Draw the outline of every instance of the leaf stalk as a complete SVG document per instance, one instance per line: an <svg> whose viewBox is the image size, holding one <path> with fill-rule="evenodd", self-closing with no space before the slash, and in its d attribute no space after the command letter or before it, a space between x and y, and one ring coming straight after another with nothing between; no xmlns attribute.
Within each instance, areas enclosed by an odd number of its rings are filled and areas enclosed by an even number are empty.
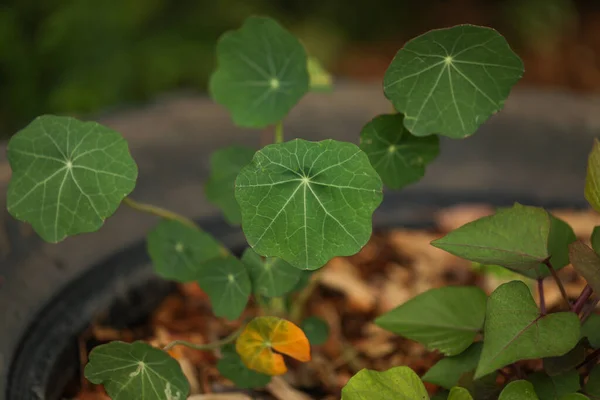
<svg viewBox="0 0 600 400"><path fill-rule="evenodd" d="M232 342L236 340L237 338L242 332L245 327L245 324L239 328L228 336L220 340L213 342L205 344L195 344L187 341L181 340L176 340L171 342L162 349L166 352L176 346L181 345L193 349L201 351L205 351L214 350Z"/></svg>

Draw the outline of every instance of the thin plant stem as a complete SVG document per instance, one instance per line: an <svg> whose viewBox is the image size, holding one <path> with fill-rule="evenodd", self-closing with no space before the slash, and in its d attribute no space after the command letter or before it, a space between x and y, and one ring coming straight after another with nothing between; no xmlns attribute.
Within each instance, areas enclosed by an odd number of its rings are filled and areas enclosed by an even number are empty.
<svg viewBox="0 0 600 400"><path fill-rule="evenodd" d="M581 318L580 318L582 323L583 323L591 316L599 302L600 302L600 298L595 298L591 303L587 304L584 308L582 312Z"/></svg>
<svg viewBox="0 0 600 400"><path fill-rule="evenodd" d="M558 287L563 298L569 308L571 308L571 304L568 298L568 296L564 287L551 263L549 259L548 259L544 261L545 266L546 265L550 272L555 282Z"/></svg>
<svg viewBox="0 0 600 400"><path fill-rule="evenodd" d="M181 340L176 340L171 342L164 347L163 350L167 351L176 346L181 345L193 349L203 351L207 351L214 350L232 342L236 340L243 330L245 326L244 325L232 333L228 336L220 340L213 342L205 344L195 344L187 341Z"/></svg>
<svg viewBox="0 0 600 400"><path fill-rule="evenodd" d="M134 200L127 196L122 202L126 205L135 210L156 216L166 219L177 221L185 225L193 228L198 229L198 225L190 219L184 216L163 208L156 206L148 204L138 202Z"/></svg>
<svg viewBox="0 0 600 400"><path fill-rule="evenodd" d="M537 285L539 297L540 305L540 312L542 316L546 315L546 305L544 291L543 282L543 278L538 278L537 281Z"/></svg>
<svg viewBox="0 0 600 400"><path fill-rule="evenodd" d="M577 314L579 314L590 297L593 293L593 290L589 284L585 286L580 295L577 299L572 308L572 311Z"/></svg>
<svg viewBox="0 0 600 400"><path fill-rule="evenodd" d="M275 125L274 143L282 143L284 140L283 126L283 122L281 121Z"/></svg>
<svg viewBox="0 0 600 400"><path fill-rule="evenodd" d="M293 302L290 312L289 316L291 321L296 323L300 323L303 316L304 309L306 304L308 300L319 285L320 272L316 272L311 276L311 280L305 288L301 290L297 297Z"/></svg>
<svg viewBox="0 0 600 400"><path fill-rule="evenodd" d="M575 369L579 369L589 364L592 364L596 362L600 356L600 349L596 349L585 358L585 360L575 367Z"/></svg>

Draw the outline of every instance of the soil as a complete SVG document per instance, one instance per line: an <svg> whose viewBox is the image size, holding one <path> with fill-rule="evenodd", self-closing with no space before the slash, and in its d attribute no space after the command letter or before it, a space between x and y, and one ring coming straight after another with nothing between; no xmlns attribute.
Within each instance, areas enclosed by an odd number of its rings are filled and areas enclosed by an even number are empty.
<svg viewBox="0 0 600 400"><path fill-rule="evenodd" d="M485 205L463 205L440 211L436 217L436 230L395 229L391 231L374 233L371 241L356 256L334 259L312 276L317 282L304 310L305 315L319 316L328 322L331 335L326 343L312 348L313 360L305 364L287 361L290 370L285 376L274 378L265 389L250 392L236 390L229 381L221 377L216 369L217 353L198 351L179 346L169 351L180 363L190 383L192 398L199 400L230 400L271 399L284 400L339 399L341 389L353 374L364 368L382 370L405 364L421 375L441 357L438 353L427 351L422 345L396 336L375 326L372 322L375 317L392 309L428 289L449 285L479 285L489 294L501 283L515 278L479 272L468 262L429 245L430 241L472 220L491 213L494 209ZM177 291L166 298L144 325L119 330L96 322L81 338L82 364L86 362L86 353L95 345L113 340L145 340L156 346L163 346L172 341L179 339L201 344L217 340L237 329L244 318L258 315L260 311L252 302L238 321L228 322L212 315L208 299L197 284L181 284ZM591 211L557 210L553 214L569 223L581 240L587 241L594 226L600 225L600 215ZM568 266L558 273L570 298L576 298L586 283ZM101 386L93 386L82 377L75 398L79 400L109 400ZM553 281L549 278L544 282L547 310L564 308L564 302ZM541 368L541 363L523 362L521 366L524 371ZM438 390L436 386L425 383L431 395Z"/></svg>

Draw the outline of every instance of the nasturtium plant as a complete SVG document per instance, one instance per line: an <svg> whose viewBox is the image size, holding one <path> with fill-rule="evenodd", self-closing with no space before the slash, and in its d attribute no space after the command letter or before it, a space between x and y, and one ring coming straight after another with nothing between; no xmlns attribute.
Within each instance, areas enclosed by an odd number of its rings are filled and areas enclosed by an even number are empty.
<svg viewBox="0 0 600 400"><path fill-rule="evenodd" d="M311 345L317 346L324 344L328 340L330 331L327 322L322 319L318 317L309 317L303 320L301 326L302 329L306 335Z"/></svg>
<svg viewBox="0 0 600 400"><path fill-rule="evenodd" d="M265 386L272 380L270 375L260 373L248 368L243 362L240 356L235 349L235 345L229 344L222 347L222 358L217 362L217 369L221 375L235 383L238 388L260 388Z"/></svg>
<svg viewBox="0 0 600 400"><path fill-rule="evenodd" d="M260 256L252 249L248 247L243 254L241 260L246 266L251 280L254 292L260 295L268 297L275 297L282 296L293 290L298 283L302 275L302 271L292 266L288 263L278 258L270 257L264 259Z"/></svg>

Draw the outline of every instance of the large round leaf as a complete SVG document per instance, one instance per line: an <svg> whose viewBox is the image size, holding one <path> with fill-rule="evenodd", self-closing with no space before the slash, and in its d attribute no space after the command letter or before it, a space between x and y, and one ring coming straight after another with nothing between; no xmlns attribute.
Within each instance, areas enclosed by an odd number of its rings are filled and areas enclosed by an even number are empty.
<svg viewBox="0 0 600 400"><path fill-rule="evenodd" d="M455 27L430 31L408 42L395 56L384 77L384 93L397 110L405 115L404 123L409 131L418 136L423 136L436 133L454 138L462 138L470 135L493 114L503 108L504 102L513 86L523 75L523 64L517 55L512 51L504 38L493 29L469 25L461 25Z"/></svg>
<svg viewBox="0 0 600 400"><path fill-rule="evenodd" d="M67 236L96 231L101 227L105 219L113 214L124 197L134 189L137 176L137 167L129 152L127 143L119 133L94 122L82 122L70 117L47 116L39 117L11 138L7 149L8 159L13 173L8 190L7 209L15 218L30 223L38 234L47 242L59 242Z"/></svg>
<svg viewBox="0 0 600 400"><path fill-rule="evenodd" d="M251 163L241 171L236 181L236 197L242 212L242 226L249 244L261 255L281 258L300 269L317 269L334 257L352 255L359 251L370 238L372 230L372 214L382 199L382 185L380 177L371 165L366 155L354 144L329 140L314 142L297 139L292 141L267 146L256 153Z"/></svg>
<svg viewBox="0 0 600 400"><path fill-rule="evenodd" d="M239 30L227 32L221 37L217 45L217 56L218 68L211 77L209 87L213 99L227 108L236 124L243 127L260 128L277 122L283 119L291 109L309 89L309 80L307 55L304 48L297 38L283 28L276 22L268 18L260 17L249 17Z"/></svg>

